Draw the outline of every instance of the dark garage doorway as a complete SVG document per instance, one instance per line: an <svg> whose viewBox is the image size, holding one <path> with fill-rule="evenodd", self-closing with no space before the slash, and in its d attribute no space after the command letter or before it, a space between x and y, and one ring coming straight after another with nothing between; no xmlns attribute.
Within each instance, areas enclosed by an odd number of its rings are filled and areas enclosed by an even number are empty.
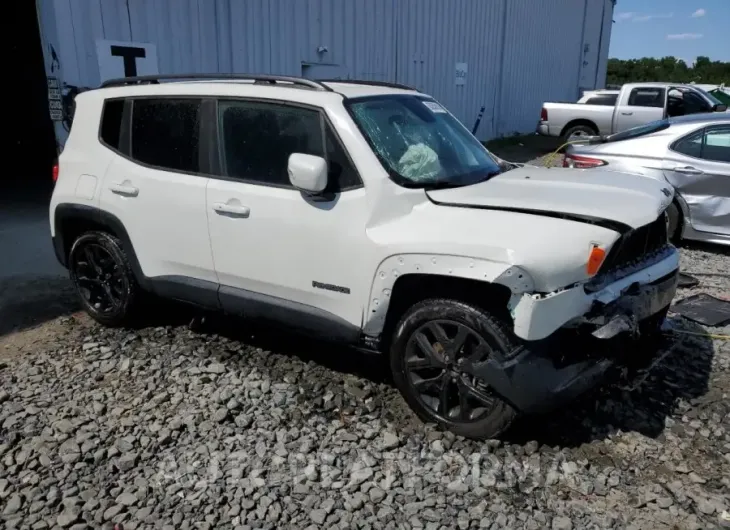
<svg viewBox="0 0 730 530"><path fill-rule="evenodd" d="M48 108L48 95L41 41L35 2L28 0L6 4L6 8L10 10L10 27L14 28L9 47L5 52L6 70L5 84L6 102L5 109L9 114L9 120L5 122L10 132L9 142L5 146L10 159L0 180L0 197L47 197L52 187L51 171L56 157L55 135Z"/></svg>

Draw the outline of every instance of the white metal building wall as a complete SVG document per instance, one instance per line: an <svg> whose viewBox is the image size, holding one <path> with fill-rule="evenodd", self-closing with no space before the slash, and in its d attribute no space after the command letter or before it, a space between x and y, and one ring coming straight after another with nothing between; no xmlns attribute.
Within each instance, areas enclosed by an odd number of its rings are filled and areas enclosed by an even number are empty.
<svg viewBox="0 0 730 530"><path fill-rule="evenodd" d="M543 100L575 100L582 90L604 86L614 0L36 0L48 74L74 86L95 87L101 82L95 44L99 40L146 42L156 44L159 73L222 72L251 72L317 76L329 73L353 78L396 81L412 85L436 97L471 129L481 106L486 108L477 136L481 139L534 130ZM466 85L455 84L456 63L468 64Z"/></svg>

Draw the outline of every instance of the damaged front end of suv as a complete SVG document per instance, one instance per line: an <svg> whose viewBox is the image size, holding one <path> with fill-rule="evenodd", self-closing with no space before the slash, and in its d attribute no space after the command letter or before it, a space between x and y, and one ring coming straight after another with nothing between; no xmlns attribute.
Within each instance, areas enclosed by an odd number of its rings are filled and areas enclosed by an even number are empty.
<svg viewBox="0 0 730 530"><path fill-rule="evenodd" d="M655 221L623 233L605 255L596 274L589 280L547 293L524 293L512 296L509 305L517 335L532 339L522 343L522 347L503 362L491 360L482 366L468 366L483 382L505 397L521 412L537 412L551 408L594 387L614 371L632 381L656 364L668 351L661 348L661 327L677 288L679 273L679 255L667 238L666 221L663 212Z"/></svg>

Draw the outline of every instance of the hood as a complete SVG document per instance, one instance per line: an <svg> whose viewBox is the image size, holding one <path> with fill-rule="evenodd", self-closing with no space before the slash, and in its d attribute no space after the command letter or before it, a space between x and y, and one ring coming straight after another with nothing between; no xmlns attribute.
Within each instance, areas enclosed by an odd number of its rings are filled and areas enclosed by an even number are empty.
<svg viewBox="0 0 730 530"><path fill-rule="evenodd" d="M499 175L485 182L465 187L428 191L427 195L434 203L451 206L510 211L560 218L602 226L622 233L654 221L671 202L674 193L670 187L657 181L630 174L603 169L546 168L533 166L525 166Z"/></svg>

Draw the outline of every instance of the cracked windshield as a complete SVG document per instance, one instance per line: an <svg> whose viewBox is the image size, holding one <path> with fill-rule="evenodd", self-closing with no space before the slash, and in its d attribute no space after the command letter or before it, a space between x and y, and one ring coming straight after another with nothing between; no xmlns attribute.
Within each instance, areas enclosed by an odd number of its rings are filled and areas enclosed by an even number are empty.
<svg viewBox="0 0 730 530"><path fill-rule="evenodd" d="M439 104L433 100L412 96L373 97L362 102L355 100L349 105L354 117L390 174L399 183L408 187L446 187L467 185L482 181L500 172L500 167L478 140Z"/></svg>

